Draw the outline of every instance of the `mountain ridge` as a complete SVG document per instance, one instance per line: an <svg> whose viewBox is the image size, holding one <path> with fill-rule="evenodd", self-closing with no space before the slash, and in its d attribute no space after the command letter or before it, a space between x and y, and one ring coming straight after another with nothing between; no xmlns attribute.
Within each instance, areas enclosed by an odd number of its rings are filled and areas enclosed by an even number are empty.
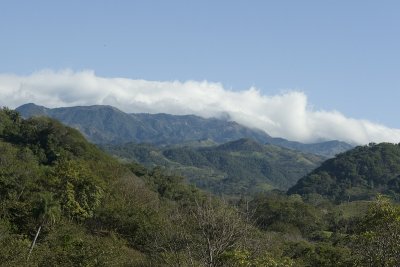
<svg viewBox="0 0 400 267"><path fill-rule="evenodd" d="M173 145L192 142L202 140L208 140L220 144L243 138L249 138L255 140L260 143L268 143L308 153L311 153L327 157L332 157L353 147L347 143L336 140L311 144L305 144L280 138L271 137L266 133L257 129L252 129L241 125L233 121L229 121L225 119L209 118L204 118L194 115L174 115L163 113L156 114L142 113L126 113L114 107L100 105L52 108L48 108L31 103L20 106L16 109L22 116L26 118L34 116L48 116L57 119L66 124L81 131L86 138L92 142L99 144L109 144L107 143L120 144L129 142L142 143L150 143L158 145Z"/></svg>

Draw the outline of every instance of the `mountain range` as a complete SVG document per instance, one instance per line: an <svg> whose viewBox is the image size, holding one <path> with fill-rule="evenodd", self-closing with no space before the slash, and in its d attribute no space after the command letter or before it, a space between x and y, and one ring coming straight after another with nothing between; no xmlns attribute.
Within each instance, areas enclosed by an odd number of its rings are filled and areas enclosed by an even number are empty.
<svg viewBox="0 0 400 267"><path fill-rule="evenodd" d="M335 140L311 144L305 144L284 139L272 137L260 130L248 128L233 121L215 118L204 118L193 115L179 115L138 113L132 114L126 113L114 107L101 105L52 108L48 108L31 103L20 106L16 109L25 119L34 116L46 116L57 119L67 125L77 129L91 142L99 144L121 144L129 142L140 143L148 143L160 146L192 143L197 145L212 144L220 144L244 138L249 138L263 144L270 144L330 158L353 147L349 144Z"/></svg>
<svg viewBox="0 0 400 267"><path fill-rule="evenodd" d="M82 132L87 139L102 146L105 150L118 157L137 161L150 167L161 166L167 170L185 177L191 182L202 188L221 194L234 195L269 190L273 188L284 190L289 189L288 193L301 195L318 194L337 201L341 201L369 199L377 193L388 194L400 199L399 179L400 175L400 152L399 145L385 143L360 146L350 150L351 145L337 141L333 141L310 144L304 144L270 136L262 131L246 127L232 121L214 118L207 119L192 115L179 116L167 114L128 114L110 106L82 106L51 109L33 104L25 104L16 109L23 117L46 116L54 118Z"/></svg>

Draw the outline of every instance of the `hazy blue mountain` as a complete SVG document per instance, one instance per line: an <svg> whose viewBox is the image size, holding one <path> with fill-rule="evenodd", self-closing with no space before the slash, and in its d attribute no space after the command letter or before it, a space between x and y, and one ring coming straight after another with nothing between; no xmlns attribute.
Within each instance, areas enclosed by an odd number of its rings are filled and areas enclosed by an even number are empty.
<svg viewBox="0 0 400 267"><path fill-rule="evenodd" d="M333 157L338 154L354 148L354 146L344 142L336 140L322 142L309 144L299 143L301 142L290 141L280 138L273 138L272 144L292 149L324 156L329 158Z"/></svg>
<svg viewBox="0 0 400 267"><path fill-rule="evenodd" d="M204 147L178 146L166 147L159 147L147 144L139 144L131 143L120 145L104 145L103 149L121 158L137 161L149 167L163 166L170 172L188 177L189 181L204 189L217 193L231 195L238 195L270 190L274 188L285 190L296 183L300 178L318 166L325 158L269 144L263 145L253 140L244 138L219 145Z"/></svg>
<svg viewBox="0 0 400 267"><path fill-rule="evenodd" d="M49 116L81 131L87 139L95 143L102 144L109 144L107 143L120 144L129 142L142 143L149 143L159 145L184 144L186 145L191 143L197 146L207 144L219 143L219 144L243 138L249 138L255 140L260 143L267 143L327 157L332 157L338 153L345 151L353 147L345 142L333 141L310 144L305 144L290 141L280 138L273 138L261 130L253 129L243 126L235 122L222 119L212 118L207 119L192 115L185 115L181 116L166 114L146 114L142 113L132 114L125 113L111 106L84 106L57 108L52 109L30 103L18 107L17 110L24 118L35 116Z"/></svg>
<svg viewBox="0 0 400 267"><path fill-rule="evenodd" d="M82 106L50 109L32 104L26 104L16 109L23 117L27 117L44 115L57 119L68 125L78 129L90 140L95 143L123 143L130 142L159 144L164 145L181 143L199 140L211 140L215 142L220 143L237 139L244 137L249 137L264 143L270 138L267 134L259 130L252 129L242 126L235 122L212 118L206 119L192 115L179 116L166 114L146 114L142 113L134 114L128 114L110 106Z"/></svg>

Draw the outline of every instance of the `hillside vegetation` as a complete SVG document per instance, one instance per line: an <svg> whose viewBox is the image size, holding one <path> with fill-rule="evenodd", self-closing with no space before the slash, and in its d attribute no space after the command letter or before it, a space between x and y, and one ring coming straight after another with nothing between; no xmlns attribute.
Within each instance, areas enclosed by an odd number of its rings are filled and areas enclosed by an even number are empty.
<svg viewBox="0 0 400 267"><path fill-rule="evenodd" d="M149 171L137 164L122 165L85 140L78 131L64 126L58 122L47 118L33 118L25 121L15 111L4 109L0 111L0 260L1 266L171 266L173 262L189 260L201 266L203 261L215 261L226 250L234 248L241 243L242 233L238 227L246 224L235 208L229 207L221 201L208 197L196 189L181 183L181 178L165 175L158 170ZM225 240L229 245L219 246L219 253L198 247L205 246L201 230L204 225L189 224L192 220L204 218L207 209L214 214L215 218L228 219L233 222L231 231L235 230L235 235ZM211 259L203 257L208 250L215 259Z"/></svg>
<svg viewBox="0 0 400 267"><path fill-rule="evenodd" d="M234 196L247 195L270 190L276 188L285 190L296 183L300 178L315 168L322 162L323 158L315 155L304 153L272 145L262 145L250 139L241 139L220 145L202 147L182 146L161 148L150 145L129 143L122 145L108 145L102 147L108 152L123 158L139 162L149 167L164 166L166 171L184 176L192 183L199 187L217 194Z"/></svg>
<svg viewBox="0 0 400 267"><path fill-rule="evenodd" d="M382 144L370 144L366 146L360 146L345 153L343 153L332 159L327 160L319 167L298 181L298 183L289 190L289 194L299 194L304 195L316 193L337 201L361 200L373 198L377 193L381 193L389 195L395 199L399 199L400 189L400 144L380 143Z"/></svg>
<svg viewBox="0 0 400 267"><path fill-rule="evenodd" d="M288 196L283 192L275 190L230 202L212 196L182 182L182 177L165 174L158 166L150 170L135 162L122 164L86 141L79 132L49 118L22 119L17 112L5 108L0 110L0 266L178 266L215 267L219 266L244 267L368 266L398 266L400 251L400 207L382 195L371 201L356 201L337 205L317 194L300 195L296 194ZM251 152L263 152L264 147L254 142L243 140L236 143L218 146L217 150L234 152L238 149Z"/></svg>

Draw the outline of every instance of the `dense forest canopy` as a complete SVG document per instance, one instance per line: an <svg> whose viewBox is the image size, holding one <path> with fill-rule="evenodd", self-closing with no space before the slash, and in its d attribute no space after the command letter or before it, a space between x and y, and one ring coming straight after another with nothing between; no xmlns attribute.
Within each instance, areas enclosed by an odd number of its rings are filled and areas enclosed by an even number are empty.
<svg viewBox="0 0 400 267"><path fill-rule="evenodd" d="M289 191L290 194L294 193L303 195L316 193L337 201L343 201L367 199L371 199L378 193L388 194L394 198L399 200L400 186L400 144L383 143L379 144L371 144L364 146L359 146L354 149L341 154L334 158L326 161L319 167L303 178L293 187Z"/></svg>

